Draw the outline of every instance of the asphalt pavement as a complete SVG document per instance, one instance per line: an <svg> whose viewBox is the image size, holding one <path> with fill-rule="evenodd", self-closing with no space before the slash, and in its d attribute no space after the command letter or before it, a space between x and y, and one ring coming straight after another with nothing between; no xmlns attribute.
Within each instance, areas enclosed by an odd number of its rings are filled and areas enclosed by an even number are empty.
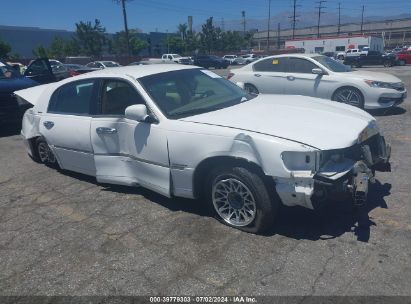
<svg viewBox="0 0 411 304"><path fill-rule="evenodd" d="M97 184L94 178L46 167L32 161L25 151L18 129L2 128L0 136L0 295L407 295L411 295L411 98L409 97L400 107L385 111L373 112L388 142L392 144L391 172L377 173L377 183L372 186L366 207L357 213L346 201L327 201L321 210L313 211L297 207L282 207L272 231L264 235L253 235L224 226L209 215L200 202L182 199L168 199L144 189ZM398 75L411 91L411 66L388 68L369 68ZM227 75L227 70L216 70L223 75Z"/></svg>

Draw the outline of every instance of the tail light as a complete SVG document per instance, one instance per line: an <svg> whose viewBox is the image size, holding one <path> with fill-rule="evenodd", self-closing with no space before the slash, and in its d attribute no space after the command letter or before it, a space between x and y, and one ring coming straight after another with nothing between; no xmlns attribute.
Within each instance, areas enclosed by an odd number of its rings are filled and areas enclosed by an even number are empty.
<svg viewBox="0 0 411 304"><path fill-rule="evenodd" d="M73 70L69 70L69 75L72 77L79 75L81 74Z"/></svg>
<svg viewBox="0 0 411 304"><path fill-rule="evenodd" d="M234 73L229 73L227 77L227 81L228 80L234 76Z"/></svg>

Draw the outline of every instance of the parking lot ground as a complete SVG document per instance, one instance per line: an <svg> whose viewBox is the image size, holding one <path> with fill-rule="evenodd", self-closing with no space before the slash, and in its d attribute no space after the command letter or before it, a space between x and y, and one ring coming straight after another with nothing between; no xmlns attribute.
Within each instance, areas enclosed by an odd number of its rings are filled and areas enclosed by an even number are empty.
<svg viewBox="0 0 411 304"><path fill-rule="evenodd" d="M372 186L366 207L356 212L344 201L327 201L319 211L312 211L297 207L292 208L282 207L272 231L264 235L248 234L222 225L209 215L201 202L181 199L168 199L144 189L96 184L94 179L83 175L52 169L34 162L26 155L21 138L15 129L1 129L0 146L0 295L407 295L411 294L411 99L410 96L399 108L373 113L392 148L392 172L377 173L378 182ZM411 88L411 66L377 69L397 75Z"/></svg>

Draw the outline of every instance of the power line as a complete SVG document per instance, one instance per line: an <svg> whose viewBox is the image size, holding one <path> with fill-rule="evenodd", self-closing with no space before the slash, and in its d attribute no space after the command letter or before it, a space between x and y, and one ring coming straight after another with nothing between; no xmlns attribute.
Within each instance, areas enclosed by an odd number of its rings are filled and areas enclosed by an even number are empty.
<svg viewBox="0 0 411 304"><path fill-rule="evenodd" d="M319 6L315 8L318 8L318 17L317 34L317 38L321 37L320 36L320 28L321 14L323 14L322 9L326 8L327 7L323 6L323 3L326 3L326 0L319 0L321 1L317 1L318 5Z"/></svg>

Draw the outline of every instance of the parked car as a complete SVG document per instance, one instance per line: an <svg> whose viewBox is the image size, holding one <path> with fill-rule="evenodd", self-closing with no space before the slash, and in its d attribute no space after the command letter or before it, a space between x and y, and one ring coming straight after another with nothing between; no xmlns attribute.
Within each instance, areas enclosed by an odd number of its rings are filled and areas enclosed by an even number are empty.
<svg viewBox="0 0 411 304"><path fill-rule="evenodd" d="M116 67L122 66L118 63L113 61L95 61L88 63L86 66L90 68L101 69Z"/></svg>
<svg viewBox="0 0 411 304"><path fill-rule="evenodd" d="M344 61L344 65L349 65L353 67L357 67L358 68L367 65L383 65L386 67L390 67L396 65L398 58L397 54L392 53L382 54L381 52L375 51L368 51L366 55L352 56L346 57Z"/></svg>
<svg viewBox="0 0 411 304"><path fill-rule="evenodd" d="M35 106L25 113L21 132L29 154L39 162L96 177L98 182L135 186L143 186L168 197L202 198L214 211L220 221L234 227L251 232L260 232L272 226L280 203L290 206L298 205L313 209L321 199L332 193L351 193L355 204L363 204L366 200L369 181L374 182L374 169L388 162L390 150L371 115L354 107L301 96L251 95L213 72L198 67L177 65L148 65L102 70L68 79L36 89L25 89L15 93Z"/></svg>
<svg viewBox="0 0 411 304"><path fill-rule="evenodd" d="M402 81L398 78L390 74L367 71L357 71L328 57L315 54L285 54L264 58L244 67L230 71L229 78L232 82L240 82L245 84L245 88L251 93L303 95L324 98L348 104L367 109L386 108L398 105L406 98L407 92Z"/></svg>
<svg viewBox="0 0 411 304"><path fill-rule="evenodd" d="M411 64L411 51L403 51L398 53L397 52L398 60L398 64L400 65Z"/></svg>
<svg viewBox="0 0 411 304"><path fill-rule="evenodd" d="M361 55L365 55L368 53L369 49L368 47L364 47L362 50L358 49L349 49L344 52L339 52L336 54L336 58L340 60L344 60L348 57L352 57L353 56L355 57Z"/></svg>
<svg viewBox="0 0 411 304"><path fill-rule="evenodd" d="M211 67L218 69L223 68L227 68L229 64L229 62L220 57L212 55L199 55L194 58L194 65L196 65L201 67L208 68L207 69Z"/></svg>
<svg viewBox="0 0 411 304"><path fill-rule="evenodd" d="M18 103L16 96L14 95L14 91L36 86L40 83L23 76L11 66L5 63L0 61L0 124L11 123L16 122L21 119L24 111L32 105L25 103Z"/></svg>
<svg viewBox="0 0 411 304"><path fill-rule="evenodd" d="M181 55L177 54L163 54L161 59L162 63L175 62L173 63L185 64L187 65L192 64L192 61L190 57L182 57Z"/></svg>
<svg viewBox="0 0 411 304"><path fill-rule="evenodd" d="M97 68L91 68L83 65L77 64L64 64L64 65L68 71L70 76L75 76L94 71L99 69Z"/></svg>
<svg viewBox="0 0 411 304"><path fill-rule="evenodd" d="M235 64L235 60L237 57L237 55L224 55L222 58L230 63L230 65L231 65Z"/></svg>
<svg viewBox="0 0 411 304"><path fill-rule="evenodd" d="M253 54L248 54L240 56L235 59L233 64L243 65L248 64L258 59L259 57L257 55Z"/></svg>
<svg viewBox="0 0 411 304"><path fill-rule="evenodd" d="M49 59L49 62L51 66L52 70L53 73L56 78L57 81L59 81L68 77L70 77L70 75L68 69L65 67L66 66L59 61L54 59Z"/></svg>

